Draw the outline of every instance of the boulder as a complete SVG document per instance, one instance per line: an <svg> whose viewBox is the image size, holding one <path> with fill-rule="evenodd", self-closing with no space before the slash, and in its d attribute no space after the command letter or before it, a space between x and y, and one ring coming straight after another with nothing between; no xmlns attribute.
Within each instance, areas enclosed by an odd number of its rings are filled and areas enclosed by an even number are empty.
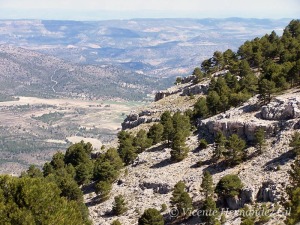
<svg viewBox="0 0 300 225"><path fill-rule="evenodd" d="M209 86L208 84L198 84L196 85L184 88L182 94L180 95L184 96L187 96L199 94L207 94Z"/></svg>
<svg viewBox="0 0 300 225"><path fill-rule="evenodd" d="M300 117L300 99L296 97L292 98L283 99L279 98L276 98L271 102L267 105L262 107L261 110L261 118L267 120L286 120L298 118Z"/></svg>
<svg viewBox="0 0 300 225"><path fill-rule="evenodd" d="M276 202L279 200L279 196L280 192L277 189L276 183L272 181L268 181L263 183L261 188L259 190L257 195L257 199L258 201L267 202Z"/></svg>
<svg viewBox="0 0 300 225"><path fill-rule="evenodd" d="M238 209L243 208L246 203L252 203L254 200L254 192L252 188L247 187L247 188L242 189L240 196L229 197L225 198L226 203L229 209L233 210L237 210Z"/></svg>
<svg viewBox="0 0 300 225"><path fill-rule="evenodd" d="M166 183L162 183L158 181L146 181L140 184L140 188L143 190L148 189L152 189L154 193L165 194L169 193L172 189L170 185Z"/></svg>

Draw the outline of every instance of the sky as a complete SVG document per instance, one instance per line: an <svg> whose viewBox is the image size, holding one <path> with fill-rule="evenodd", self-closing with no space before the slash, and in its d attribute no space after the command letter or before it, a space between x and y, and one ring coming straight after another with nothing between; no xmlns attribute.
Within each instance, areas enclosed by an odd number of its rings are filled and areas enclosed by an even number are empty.
<svg viewBox="0 0 300 225"><path fill-rule="evenodd" d="M270 18L274 19L285 18L300 18L300 0L145 0L54 0L0 0L0 19L35 19L94 20L120 19L143 18L222 18L233 17L256 18Z"/></svg>

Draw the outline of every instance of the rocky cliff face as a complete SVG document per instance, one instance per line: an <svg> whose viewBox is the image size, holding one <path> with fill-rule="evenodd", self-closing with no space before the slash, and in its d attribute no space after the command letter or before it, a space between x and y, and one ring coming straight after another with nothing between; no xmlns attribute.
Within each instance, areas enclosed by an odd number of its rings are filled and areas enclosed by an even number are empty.
<svg viewBox="0 0 300 225"><path fill-rule="evenodd" d="M255 132L258 128L262 128L265 130L267 137L275 137L281 130L288 129L297 128L299 123L298 119L300 118L300 97L296 96L291 93L286 94L275 98L266 106L259 107L259 102L257 97L254 97L240 107L229 110L225 113L220 114L198 122L198 130L204 134L216 135L217 131L222 131L227 137L235 133L249 141L253 141Z"/></svg>

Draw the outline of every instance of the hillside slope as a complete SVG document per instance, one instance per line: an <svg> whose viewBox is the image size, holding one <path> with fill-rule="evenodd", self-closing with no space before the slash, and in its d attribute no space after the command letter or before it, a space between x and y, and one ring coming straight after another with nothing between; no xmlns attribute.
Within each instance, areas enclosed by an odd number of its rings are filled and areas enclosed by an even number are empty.
<svg viewBox="0 0 300 225"><path fill-rule="evenodd" d="M118 217L122 224L128 225L135 224L143 211L148 208L155 208L160 210L163 203L169 207L163 214L167 220L171 218L168 210L172 210L170 199L174 185L181 180L186 183L187 189L195 204L204 198L200 191L200 185L202 181L203 171L209 171L213 176L214 186L226 174L238 174L244 185L244 189L249 191L252 203L262 204L266 203L270 204L270 209L274 210L275 205L279 204L280 208L273 212L269 224L284 224L285 212L282 204L286 198L286 188L289 184L288 172L293 161L294 157L289 146L289 142L294 131L300 128L300 89L291 89L277 96L266 106L261 106L256 95L239 107L233 108L223 113L198 122L198 132L188 138L187 143L190 150L187 158L180 162L172 163L170 159L170 149L165 145L157 145L152 147L139 155L137 160L131 165L126 167L118 181L113 184L110 199L102 203L94 205L93 198L97 196L90 194L85 198L89 205L90 215L95 224L109 224ZM255 154L255 148L250 146L245 150L249 156L248 160L239 165L227 168L224 164L212 161L214 144L210 144L205 150L198 150L198 139L204 137L211 138L220 130L228 136L235 133L249 141L253 140L254 132L259 127L265 128L268 137L266 149L262 155ZM180 85L171 89L176 92L152 104L147 110L143 107L143 111L153 112L157 113L172 109L176 112L176 107L183 109L188 109L194 100L187 96L182 96L187 86L190 88L197 85L190 83L184 85ZM129 211L120 217L109 216L114 197L121 194L127 199ZM234 210L226 213L227 224L240 224L241 219L233 215L238 212ZM148 129L153 123L140 123L129 131L136 133L139 129ZM192 217L185 224L199 224L199 218ZM196 166L199 161L203 162L201 166ZM196 99L203 94L196 93ZM149 120L154 116L148 115ZM289 119L282 119L288 115Z"/></svg>
<svg viewBox="0 0 300 225"><path fill-rule="evenodd" d="M59 97L79 97L89 99L110 99L117 98L135 100L141 100L153 91L165 87L164 84L156 79L134 73L110 66L86 66L74 65L57 58L43 54L37 52L5 45L0 45L0 73L1 93L8 95L52 98Z"/></svg>

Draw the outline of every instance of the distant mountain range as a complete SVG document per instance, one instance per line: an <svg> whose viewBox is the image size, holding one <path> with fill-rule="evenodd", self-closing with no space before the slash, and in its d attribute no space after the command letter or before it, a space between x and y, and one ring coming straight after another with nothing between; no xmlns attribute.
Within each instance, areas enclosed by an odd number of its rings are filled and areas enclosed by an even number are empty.
<svg viewBox="0 0 300 225"><path fill-rule="evenodd" d="M35 51L7 45L0 45L0 96L7 99L7 96L25 96L51 98L64 97L91 99L112 99L141 100L146 98L148 94L155 90L163 89L166 85L162 81L157 78L150 77L145 75L141 75L130 71L111 66L78 65L70 63L56 57L51 56L39 53ZM165 79L165 83L171 82Z"/></svg>
<svg viewBox="0 0 300 225"><path fill-rule="evenodd" d="M265 19L251 19L230 18L226 19L143 19L82 22L84 21L54 21L32 20L0 20L0 44L9 44L37 51L48 55L55 56L73 63L90 64L104 66L117 66L127 71L132 71L137 74L145 74L153 77L173 77L190 73L194 67L199 66L202 60L210 56L217 50L222 51L230 48L234 50L246 40L269 33L273 30L280 34L290 19L271 20Z"/></svg>

